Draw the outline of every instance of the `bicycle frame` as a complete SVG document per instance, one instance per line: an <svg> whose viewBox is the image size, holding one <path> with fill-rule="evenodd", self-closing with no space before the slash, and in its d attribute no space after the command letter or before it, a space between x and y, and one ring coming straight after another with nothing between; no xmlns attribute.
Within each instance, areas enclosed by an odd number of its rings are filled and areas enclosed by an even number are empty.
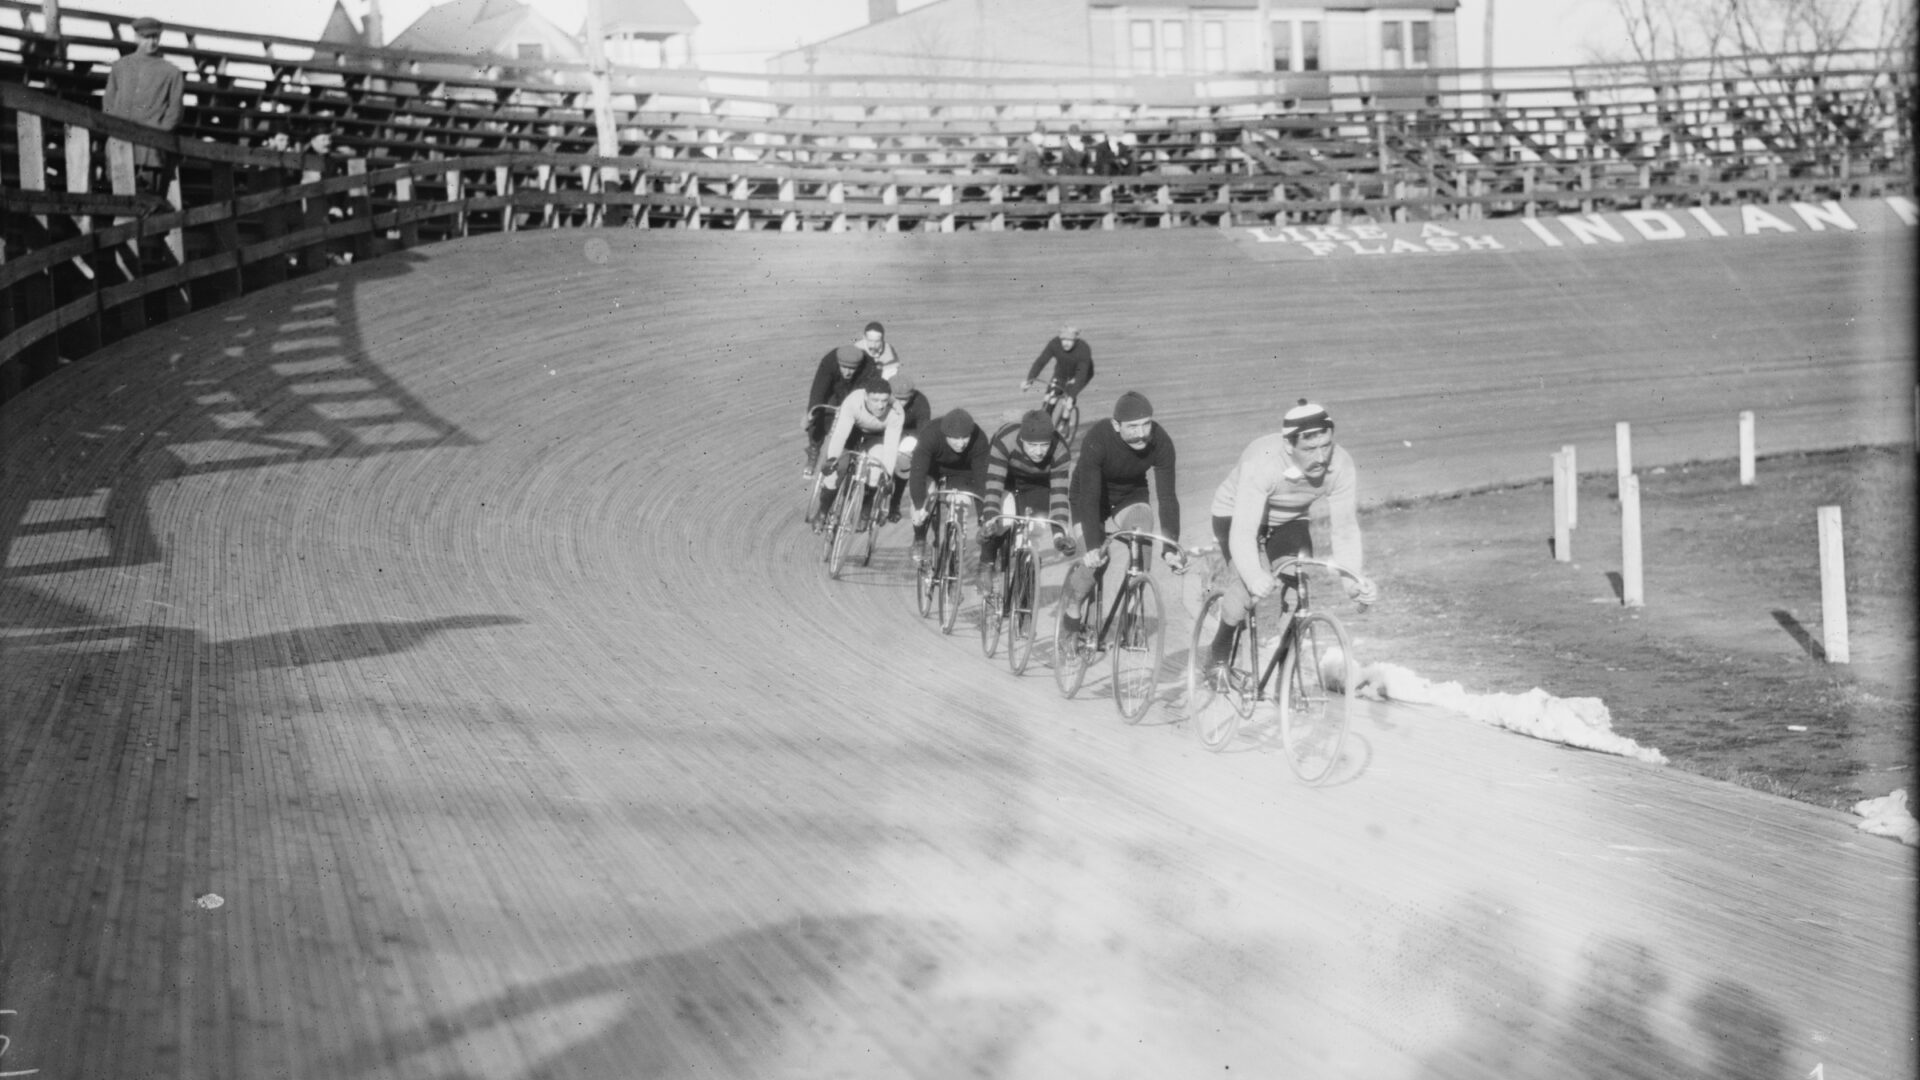
<svg viewBox="0 0 1920 1080"><path fill-rule="evenodd" d="M1255 680L1253 689L1254 701L1268 701L1268 688L1293 644L1293 631L1303 616L1311 611L1308 576L1298 571L1316 567L1343 577L1359 580L1359 575L1329 560L1290 556L1275 562L1269 572L1276 577L1291 576L1296 578L1294 603L1283 610L1279 626L1272 632L1278 635L1279 645ZM1258 658L1261 636L1259 626L1261 619L1257 604L1249 610L1247 622L1240 632L1249 635L1250 654Z"/></svg>
<svg viewBox="0 0 1920 1080"><path fill-rule="evenodd" d="M1129 550L1128 563L1120 585L1113 590L1113 599L1102 620L1100 629L1094 639L1100 649L1105 649L1111 640L1112 625L1119 608L1125 585L1135 577L1149 574L1148 563L1150 550L1156 544L1163 545L1172 550L1179 551L1183 550L1177 542L1158 535L1134 530L1122 530L1107 537L1103 547L1117 543L1124 544Z"/></svg>

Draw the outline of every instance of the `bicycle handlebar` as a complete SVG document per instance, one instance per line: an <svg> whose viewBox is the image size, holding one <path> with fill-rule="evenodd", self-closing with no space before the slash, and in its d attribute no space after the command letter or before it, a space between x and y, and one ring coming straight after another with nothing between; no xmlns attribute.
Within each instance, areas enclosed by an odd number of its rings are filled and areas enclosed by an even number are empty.
<svg viewBox="0 0 1920 1080"><path fill-rule="evenodd" d="M1362 575L1330 560L1297 556L1288 556L1275 562L1270 571L1273 575L1290 574L1303 567L1318 567L1358 583L1366 583L1367 579Z"/></svg>

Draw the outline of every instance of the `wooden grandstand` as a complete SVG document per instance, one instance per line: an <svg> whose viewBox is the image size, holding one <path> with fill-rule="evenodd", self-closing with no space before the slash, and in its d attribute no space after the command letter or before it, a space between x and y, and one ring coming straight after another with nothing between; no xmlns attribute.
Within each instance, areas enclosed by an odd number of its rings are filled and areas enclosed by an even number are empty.
<svg viewBox="0 0 1920 1080"><path fill-rule="evenodd" d="M0 290L0 399L65 360L153 322L330 264L473 233L570 226L921 231L1217 226L1470 218L1738 201L1816 200L1911 192L1913 71L1901 58L1874 52L1708 59L1661 66L1382 75L1364 72L1198 78L1178 96L1109 76L1031 80L764 77L682 70L615 70L612 93L620 155L598 158L587 72L577 65L518 70L458 57L330 45L193 27L170 27L162 50L189 68L187 119L169 136L97 112L108 67L132 42L129 18L68 10L59 40L42 33L39 5L0 0L0 172L8 212ZM1051 132L1117 130L1136 146L1138 171L1124 177L1017 173L1018 143L1038 122ZM136 143L165 149L179 164L166 197L135 192L130 147ZM277 133L299 142L321 132L345 153L300 156L261 149Z"/></svg>

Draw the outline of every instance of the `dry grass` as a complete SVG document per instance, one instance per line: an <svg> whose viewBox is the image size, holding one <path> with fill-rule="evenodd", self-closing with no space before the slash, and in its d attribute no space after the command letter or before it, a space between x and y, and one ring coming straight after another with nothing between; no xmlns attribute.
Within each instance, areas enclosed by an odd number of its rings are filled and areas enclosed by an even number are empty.
<svg viewBox="0 0 1920 1080"><path fill-rule="evenodd" d="M1618 732L1661 750L1680 768L1838 809L1908 784L1914 749L1914 457L1911 449L1861 448L1762 459L1756 486L1740 487L1733 462L1697 463L1642 475L1646 607L1635 611L1618 604L1619 536L1612 475L1584 476L1572 564L1551 560L1550 490L1541 484L1378 508L1364 518L1371 567L1384 583L1388 600L1358 623L1365 653L1477 691L1521 691L1537 685L1561 696L1595 696L1608 703ZM1849 587L1850 665L1824 663L1815 515L1822 505L1842 506Z"/></svg>

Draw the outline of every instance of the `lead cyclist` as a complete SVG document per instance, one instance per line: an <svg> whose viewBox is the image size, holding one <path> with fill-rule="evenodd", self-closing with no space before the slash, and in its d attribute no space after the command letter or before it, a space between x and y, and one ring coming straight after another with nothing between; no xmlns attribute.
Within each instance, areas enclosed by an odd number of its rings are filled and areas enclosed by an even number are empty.
<svg viewBox="0 0 1920 1080"><path fill-rule="evenodd" d="M1334 423L1324 407L1302 399L1284 414L1281 432L1260 437L1249 444L1215 494L1211 508L1213 532L1229 564L1222 582L1221 624L1209 651L1208 670L1215 673L1227 663L1235 631L1244 624L1254 604L1280 587L1284 598L1294 595L1299 579L1294 575L1273 576L1268 569L1277 559L1314 555L1308 516L1313 503L1325 500L1329 509L1333 560L1360 576L1359 581L1343 579L1349 597L1365 606L1378 601L1378 586L1364 576L1361 532L1357 512L1358 471L1351 457L1334 439Z"/></svg>

